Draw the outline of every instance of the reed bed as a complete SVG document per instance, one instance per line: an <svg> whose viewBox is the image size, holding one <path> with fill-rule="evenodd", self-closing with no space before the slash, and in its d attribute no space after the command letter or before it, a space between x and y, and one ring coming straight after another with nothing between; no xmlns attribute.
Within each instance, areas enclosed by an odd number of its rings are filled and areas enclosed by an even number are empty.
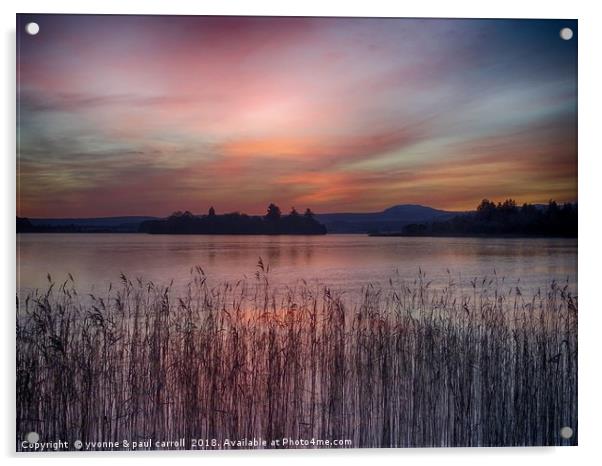
<svg viewBox="0 0 602 466"><path fill-rule="evenodd" d="M476 280L464 288L450 280L436 288L421 272L412 283L391 279L387 287L367 285L354 299L324 287L312 287L302 282L291 288L275 290L270 285L269 275L261 263L256 278L210 288L200 267L193 270L186 291L122 277L120 284L102 296L79 295L71 278L58 287L51 283L45 293L34 292L17 301L17 450L28 432L39 432L42 440L120 441L185 439L188 449L193 439L215 439L219 446L225 439L349 439L354 447L394 447L572 445L577 444L577 300L566 288L555 283L530 297L496 278ZM571 439L563 440L558 432L567 425L576 433Z"/></svg>

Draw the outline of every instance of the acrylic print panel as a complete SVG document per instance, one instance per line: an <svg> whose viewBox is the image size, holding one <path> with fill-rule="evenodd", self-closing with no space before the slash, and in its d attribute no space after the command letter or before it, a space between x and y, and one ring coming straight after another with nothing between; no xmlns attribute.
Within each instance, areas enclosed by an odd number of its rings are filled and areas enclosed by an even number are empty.
<svg viewBox="0 0 602 466"><path fill-rule="evenodd" d="M16 373L16 449L23 452L93 450L536 446L577 444L577 21L557 20L43 15L17 15L18 139Z"/></svg>

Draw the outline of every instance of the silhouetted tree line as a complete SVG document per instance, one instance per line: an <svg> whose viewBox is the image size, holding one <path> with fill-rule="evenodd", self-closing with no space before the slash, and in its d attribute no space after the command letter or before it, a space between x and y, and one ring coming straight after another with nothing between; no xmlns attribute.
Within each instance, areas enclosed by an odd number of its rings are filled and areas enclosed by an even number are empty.
<svg viewBox="0 0 602 466"><path fill-rule="evenodd" d="M140 224L139 231L154 234L281 234L296 234L309 235L326 234L326 227L316 220L311 210L307 209L303 215L299 214L293 207L289 215L282 215L280 208L274 204L269 204L266 216L251 216L237 212L217 215L211 206L207 215L197 216L188 211L174 213L166 219L145 221Z"/></svg>
<svg viewBox="0 0 602 466"><path fill-rule="evenodd" d="M476 211L455 216L445 221L434 221L429 223L411 224L404 227L403 234L412 236L435 235L502 235L576 237L578 228L577 213L577 204L567 203L560 205L553 201L544 206L538 206L526 203L519 207L514 200L509 199L497 204L485 198L478 206Z"/></svg>

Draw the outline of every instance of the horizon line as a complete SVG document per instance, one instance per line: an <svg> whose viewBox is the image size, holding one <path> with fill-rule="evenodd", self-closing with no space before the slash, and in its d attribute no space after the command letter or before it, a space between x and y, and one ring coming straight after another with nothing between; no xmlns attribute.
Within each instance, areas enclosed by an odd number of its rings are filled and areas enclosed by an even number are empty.
<svg viewBox="0 0 602 466"><path fill-rule="evenodd" d="M148 214L119 214L81 217L72 216L52 217L42 217L26 215L16 215L16 217L23 218L44 220L47 219L72 219L76 220L114 218L127 217L147 217L166 218L172 215L176 212L191 212L194 216L205 215L207 213L195 213L187 209L178 209L166 215ZM356 211L351 210L347 211L321 212L310 209L316 215L351 214L377 214L398 206L410 206L426 208L437 210L442 212L460 214L475 211L477 206L470 209L464 210L449 210L422 204L409 203L405 204L402 203L383 208L382 210ZM553 200L559 205L570 204L577 204L578 200L559 202L551 199L547 202L519 202L514 199L518 207L520 207L525 204L534 205L546 205ZM252 216L264 216L266 213L249 213L238 210L217 212L216 215L220 215L237 213ZM503 202L494 200L488 198L484 198L496 204ZM512 197L507 197L503 200L512 199ZM289 212L281 212L286 216ZM296 211L303 213L304 209Z"/></svg>

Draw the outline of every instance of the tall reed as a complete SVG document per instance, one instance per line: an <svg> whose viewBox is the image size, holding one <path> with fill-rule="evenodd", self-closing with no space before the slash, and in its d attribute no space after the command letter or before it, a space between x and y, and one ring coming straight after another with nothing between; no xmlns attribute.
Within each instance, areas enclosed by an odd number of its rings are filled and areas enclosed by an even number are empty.
<svg viewBox="0 0 602 466"><path fill-rule="evenodd" d="M486 446L577 444L577 301L567 288L552 282L548 289L528 297L496 278L479 280L464 288L450 281L436 288L420 273L414 282L390 281L388 286L367 285L355 300L327 288L300 283L284 290L272 288L262 263L256 278L210 288L202 269L195 268L185 292L121 276L121 284L104 295L79 295L71 278L57 288L53 283L45 293L31 293L17 302L17 450L28 431L39 432L42 440L118 441L185 439L187 449L192 439L283 439L350 439L354 447ZM572 438L564 441L558 432L565 425L576 431Z"/></svg>

